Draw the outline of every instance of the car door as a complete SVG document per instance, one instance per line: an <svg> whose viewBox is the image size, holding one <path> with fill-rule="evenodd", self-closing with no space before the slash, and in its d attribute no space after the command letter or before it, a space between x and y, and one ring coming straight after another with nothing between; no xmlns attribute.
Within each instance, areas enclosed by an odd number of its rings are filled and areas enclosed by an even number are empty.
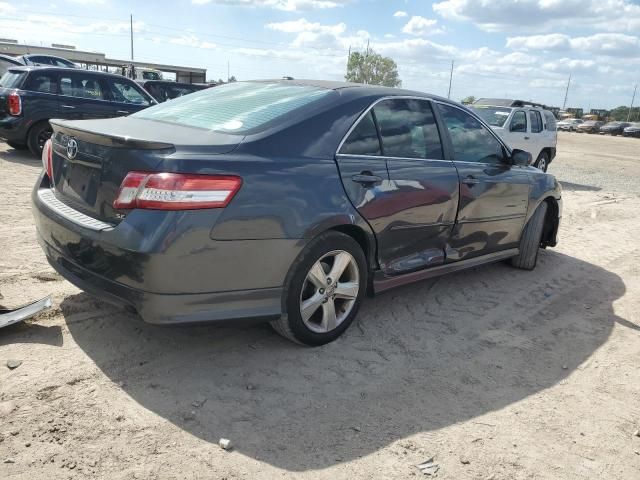
<svg viewBox="0 0 640 480"><path fill-rule="evenodd" d="M389 275L402 273L442 264L445 260L445 251L455 220L459 192L457 172L451 160L445 160L438 127L429 101L417 98L386 99L373 107L389 176L389 186L385 205L388 222L383 242L388 245L389 255L382 269Z"/></svg>
<svg viewBox="0 0 640 480"><path fill-rule="evenodd" d="M29 92L28 96L28 100L23 100L24 104L25 114L34 122L45 119L55 118L60 116L59 107L58 86L58 80L56 72L37 70L33 70L29 75L25 82L23 89Z"/></svg>
<svg viewBox="0 0 640 480"><path fill-rule="evenodd" d="M533 110L529 110L530 130L529 141L531 145L529 152L532 155L534 162L538 157L543 148L549 143L550 147L550 141L544 129L544 125L542 116L540 112L532 109Z"/></svg>
<svg viewBox="0 0 640 480"><path fill-rule="evenodd" d="M143 109L151 105L151 98L136 84L126 79L110 78L106 80L109 90L109 102L112 112L112 116L125 116Z"/></svg>
<svg viewBox="0 0 640 480"><path fill-rule="evenodd" d="M504 138L508 146L513 149L514 148L521 149L527 151L531 151L531 146L529 128L529 123L527 119L527 115L525 110L515 110L511 116L511 118L505 126L506 134Z"/></svg>
<svg viewBox="0 0 640 480"><path fill-rule="evenodd" d="M454 222L458 190L456 172L452 162L443 160L440 140L429 104L412 99L395 98L379 101L360 119L341 146L336 157L346 192L355 207L371 226L376 235L379 262L384 274L392 275L443 263L445 246Z"/></svg>
<svg viewBox="0 0 640 480"><path fill-rule="evenodd" d="M69 69L69 71L59 72L60 98L60 113L62 118L69 119L86 119L107 118L112 116L111 110L106 91L106 86L102 81L101 76L93 73L80 70L73 70Z"/></svg>
<svg viewBox="0 0 640 480"><path fill-rule="evenodd" d="M443 122L446 126L447 136L453 161L458 173L460 189L460 196L457 216L447 251L447 261L456 261L501 250L517 247L527 211L530 187L528 167L512 166L508 159L507 150L492 131L464 109L448 104L438 103L438 109Z"/></svg>

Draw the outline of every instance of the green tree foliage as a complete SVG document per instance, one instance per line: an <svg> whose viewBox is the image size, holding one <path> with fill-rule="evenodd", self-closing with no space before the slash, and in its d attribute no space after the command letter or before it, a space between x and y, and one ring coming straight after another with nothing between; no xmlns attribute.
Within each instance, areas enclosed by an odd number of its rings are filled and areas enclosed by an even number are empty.
<svg viewBox="0 0 640 480"><path fill-rule="evenodd" d="M476 97L472 95L470 96L468 96L461 100L461 103L465 105L472 104L476 101Z"/></svg>
<svg viewBox="0 0 640 480"><path fill-rule="evenodd" d="M629 106L620 106L610 111L609 118L611 120L622 121L626 121L629 114ZM629 117L629 121L640 121L640 107L633 107L633 108Z"/></svg>
<svg viewBox="0 0 640 480"><path fill-rule="evenodd" d="M351 82L385 86L392 87L399 87L402 83L399 77L395 61L389 57L385 57L376 53L372 49L368 49L363 53L355 51L351 53L348 60L346 80Z"/></svg>

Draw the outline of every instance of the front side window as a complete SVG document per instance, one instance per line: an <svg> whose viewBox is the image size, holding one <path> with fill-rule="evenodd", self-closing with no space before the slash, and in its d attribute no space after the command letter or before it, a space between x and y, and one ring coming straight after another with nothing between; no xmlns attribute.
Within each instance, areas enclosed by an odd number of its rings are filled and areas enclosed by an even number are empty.
<svg viewBox="0 0 640 480"><path fill-rule="evenodd" d="M543 129L543 125L541 116L539 112L534 110L532 110L528 113L530 114L531 126L531 132L534 133L538 133L542 131Z"/></svg>
<svg viewBox="0 0 640 480"><path fill-rule="evenodd" d="M511 121L510 126L510 132L516 132L527 133L527 122L526 113L520 110L515 112Z"/></svg>
<svg viewBox="0 0 640 480"><path fill-rule="evenodd" d="M380 144L372 113L368 112L360 121L348 136L339 152L340 154L353 155L360 155L381 156Z"/></svg>
<svg viewBox="0 0 640 480"><path fill-rule="evenodd" d="M505 156L502 145L491 132L482 125L478 120L468 113L452 106L441 104L437 104L442 114L450 136L454 151L454 160L459 161L497 164L504 162Z"/></svg>
<svg viewBox="0 0 640 480"><path fill-rule="evenodd" d="M56 94L57 92L57 82L56 75L52 73L47 73L35 71L30 75L25 87L26 90L43 93Z"/></svg>
<svg viewBox="0 0 640 480"><path fill-rule="evenodd" d="M65 74L60 74L60 90L62 95L70 96L80 98L98 100L105 100L106 98L99 78L92 75L76 74Z"/></svg>
<svg viewBox="0 0 640 480"><path fill-rule="evenodd" d="M127 81L110 80L109 84L112 96L115 102L142 105L149 105L148 99L134 86Z"/></svg>
<svg viewBox="0 0 640 480"><path fill-rule="evenodd" d="M430 105L427 101L412 99L389 99L379 103L373 109L379 129L382 144L383 154L389 157L435 159L443 159L440 138Z"/></svg>
<svg viewBox="0 0 640 480"><path fill-rule="evenodd" d="M331 90L312 86L279 83L253 82L235 82L187 95L143 110L133 115L135 117L200 128L208 130L242 134L256 129L268 123L289 115L295 110L335 93Z"/></svg>

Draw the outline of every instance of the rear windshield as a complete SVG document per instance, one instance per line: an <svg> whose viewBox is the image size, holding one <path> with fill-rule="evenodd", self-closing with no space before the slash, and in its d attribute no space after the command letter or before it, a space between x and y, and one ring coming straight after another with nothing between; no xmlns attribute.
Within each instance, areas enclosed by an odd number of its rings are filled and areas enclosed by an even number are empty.
<svg viewBox="0 0 640 480"><path fill-rule="evenodd" d="M11 88L16 88L20 85L23 78L24 78L25 72L20 71L16 71L8 70L0 79L0 87Z"/></svg>
<svg viewBox="0 0 640 480"><path fill-rule="evenodd" d="M471 109L487 123L491 126L498 127L503 127L508 117L511 112L511 108L495 107L475 106Z"/></svg>
<svg viewBox="0 0 640 480"><path fill-rule="evenodd" d="M246 133L329 94L331 90L308 86L288 85L280 83L263 83L237 82L196 92L149 108L132 115L134 117L148 119L230 133Z"/></svg>

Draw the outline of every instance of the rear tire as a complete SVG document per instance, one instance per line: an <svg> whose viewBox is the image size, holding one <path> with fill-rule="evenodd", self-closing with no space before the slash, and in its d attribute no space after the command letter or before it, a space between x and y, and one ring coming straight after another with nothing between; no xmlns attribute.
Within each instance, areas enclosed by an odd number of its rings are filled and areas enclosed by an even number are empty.
<svg viewBox="0 0 640 480"><path fill-rule="evenodd" d="M271 323L276 332L293 342L310 346L319 346L335 340L349 327L356 315L366 291L368 270L366 258L359 244L351 237L340 232L330 231L320 235L309 243L294 262L287 277L283 294L283 315Z"/></svg>
<svg viewBox="0 0 640 480"><path fill-rule="evenodd" d="M29 131L27 138L27 145L30 151L34 156L39 157L42 155L42 151L45 143L52 136L52 128L47 120L43 120L33 125Z"/></svg>
<svg viewBox="0 0 640 480"><path fill-rule="evenodd" d="M546 152L542 152L539 156L534 165L537 168L545 172L547 171L549 163L549 158L547 153Z"/></svg>
<svg viewBox="0 0 640 480"><path fill-rule="evenodd" d="M538 207L524 229L521 237L519 249L520 251L519 255L511 259L511 263L514 267L527 270L533 270L536 266L545 220L548 204L543 201Z"/></svg>
<svg viewBox="0 0 640 480"><path fill-rule="evenodd" d="M12 148L16 150L24 150L28 147L24 144L18 143L10 141L5 142Z"/></svg>

